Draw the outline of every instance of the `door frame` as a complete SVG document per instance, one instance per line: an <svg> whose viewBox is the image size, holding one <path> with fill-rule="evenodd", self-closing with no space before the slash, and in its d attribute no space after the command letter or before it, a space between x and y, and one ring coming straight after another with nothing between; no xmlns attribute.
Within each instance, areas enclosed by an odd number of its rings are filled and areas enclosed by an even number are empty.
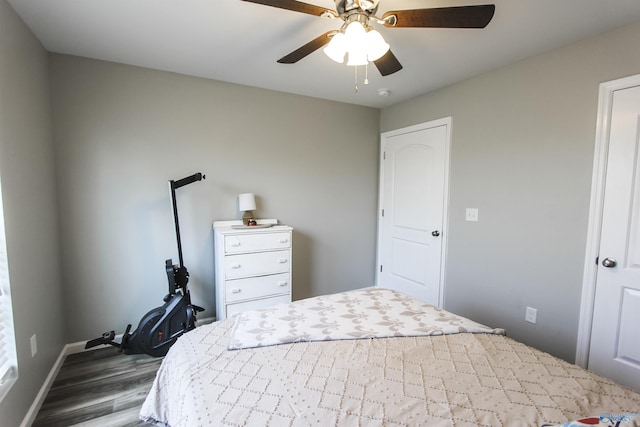
<svg viewBox="0 0 640 427"><path fill-rule="evenodd" d="M381 223L384 195L384 157L386 144L388 139L395 136L441 126L446 126L445 144L443 203L443 219L441 237L441 251L440 272L439 295L438 307L444 307L445 276L446 269L448 233L449 182L450 158L450 150L452 138L452 116L434 120L410 126L381 133L380 138L379 169L379 185L378 198L376 260L376 264L375 287L379 286L381 258Z"/></svg>
<svg viewBox="0 0 640 427"><path fill-rule="evenodd" d="M602 216L604 205L604 196L606 169L609 145L610 123L614 92L640 85L640 74L607 82L601 83L599 87L599 93L592 179L588 226L583 275L582 290L575 361L577 365L584 368L588 367L593 315L594 308L598 266L595 261L599 254L602 223Z"/></svg>

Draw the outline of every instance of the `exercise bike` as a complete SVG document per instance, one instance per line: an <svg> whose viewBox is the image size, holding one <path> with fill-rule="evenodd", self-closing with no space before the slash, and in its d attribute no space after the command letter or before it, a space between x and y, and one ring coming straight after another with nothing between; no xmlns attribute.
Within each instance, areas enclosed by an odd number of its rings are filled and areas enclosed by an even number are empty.
<svg viewBox="0 0 640 427"><path fill-rule="evenodd" d="M168 282L168 293L164 298L164 304L150 311L142 317L136 330L130 334L132 324L128 325L119 343L115 341L115 331L105 332L101 337L88 341L85 346L85 350L100 345L110 345L118 348L120 352L127 354L135 354L144 353L156 357L163 357L178 337L196 327L196 314L205 309L191 303L190 293L187 287L189 273L184 265L182 251L175 191L179 188L206 178L200 172L176 181L169 180L179 259L179 265L174 265L172 259L165 260L165 265Z"/></svg>

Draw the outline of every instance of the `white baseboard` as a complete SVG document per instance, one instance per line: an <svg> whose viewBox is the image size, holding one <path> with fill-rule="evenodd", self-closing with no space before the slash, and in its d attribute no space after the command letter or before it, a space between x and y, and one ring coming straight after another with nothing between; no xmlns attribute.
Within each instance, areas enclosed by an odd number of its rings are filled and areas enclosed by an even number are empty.
<svg viewBox="0 0 640 427"><path fill-rule="evenodd" d="M84 348L87 341L82 341L65 345L66 352L65 356L68 355L82 352L95 350L107 348L109 346L101 345L87 349ZM208 318L200 319L196 320L198 325L203 325L214 322L216 320L213 316ZM123 334L118 334L113 338L117 342L121 342Z"/></svg>
<svg viewBox="0 0 640 427"><path fill-rule="evenodd" d="M56 377L62 366L68 352L70 345L66 344L63 348L50 371L39 391L35 399L19 427L28 427L32 425L35 420L40 409Z"/></svg>
<svg viewBox="0 0 640 427"><path fill-rule="evenodd" d="M65 359L68 355L87 351L91 351L105 348L105 346L98 346L87 349L84 348L88 340L79 342L67 344L64 346L51 369L29 410L20 425L20 427L29 427L33 424L42 405L54 381L62 366ZM203 325L214 322L216 319L212 317L197 320L198 325ZM121 341L123 335L121 334L115 336L116 341Z"/></svg>
<svg viewBox="0 0 640 427"><path fill-rule="evenodd" d="M74 354L83 352L87 351L91 351L111 347L106 345L100 345L87 349L85 347L87 341L83 341L69 344L66 345L67 351L66 355ZM114 339L117 343L121 342L123 334L115 335Z"/></svg>

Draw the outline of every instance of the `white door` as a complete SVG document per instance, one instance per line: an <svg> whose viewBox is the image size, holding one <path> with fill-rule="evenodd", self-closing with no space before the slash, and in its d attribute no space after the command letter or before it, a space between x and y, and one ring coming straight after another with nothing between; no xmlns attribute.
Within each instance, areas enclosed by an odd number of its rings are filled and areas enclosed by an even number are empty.
<svg viewBox="0 0 640 427"><path fill-rule="evenodd" d="M640 197L640 86L614 91L611 109L609 140L599 254L595 298L590 345L588 368L640 392Z"/></svg>
<svg viewBox="0 0 640 427"><path fill-rule="evenodd" d="M443 306L443 290L442 282L444 265L443 254L446 235L445 227L449 145L451 120L448 118L382 134L381 143L380 192L380 217L378 233L378 267L377 286L397 290L436 306Z"/></svg>

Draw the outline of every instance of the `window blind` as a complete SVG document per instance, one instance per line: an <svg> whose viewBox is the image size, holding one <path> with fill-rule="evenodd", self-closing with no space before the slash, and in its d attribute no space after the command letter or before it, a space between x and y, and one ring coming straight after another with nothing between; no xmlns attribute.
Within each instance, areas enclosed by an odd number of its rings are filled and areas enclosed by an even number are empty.
<svg viewBox="0 0 640 427"><path fill-rule="evenodd" d="M0 192L0 400L3 399L18 376L16 352L10 289L8 264L5 237L4 214L2 203L1 189Z"/></svg>

